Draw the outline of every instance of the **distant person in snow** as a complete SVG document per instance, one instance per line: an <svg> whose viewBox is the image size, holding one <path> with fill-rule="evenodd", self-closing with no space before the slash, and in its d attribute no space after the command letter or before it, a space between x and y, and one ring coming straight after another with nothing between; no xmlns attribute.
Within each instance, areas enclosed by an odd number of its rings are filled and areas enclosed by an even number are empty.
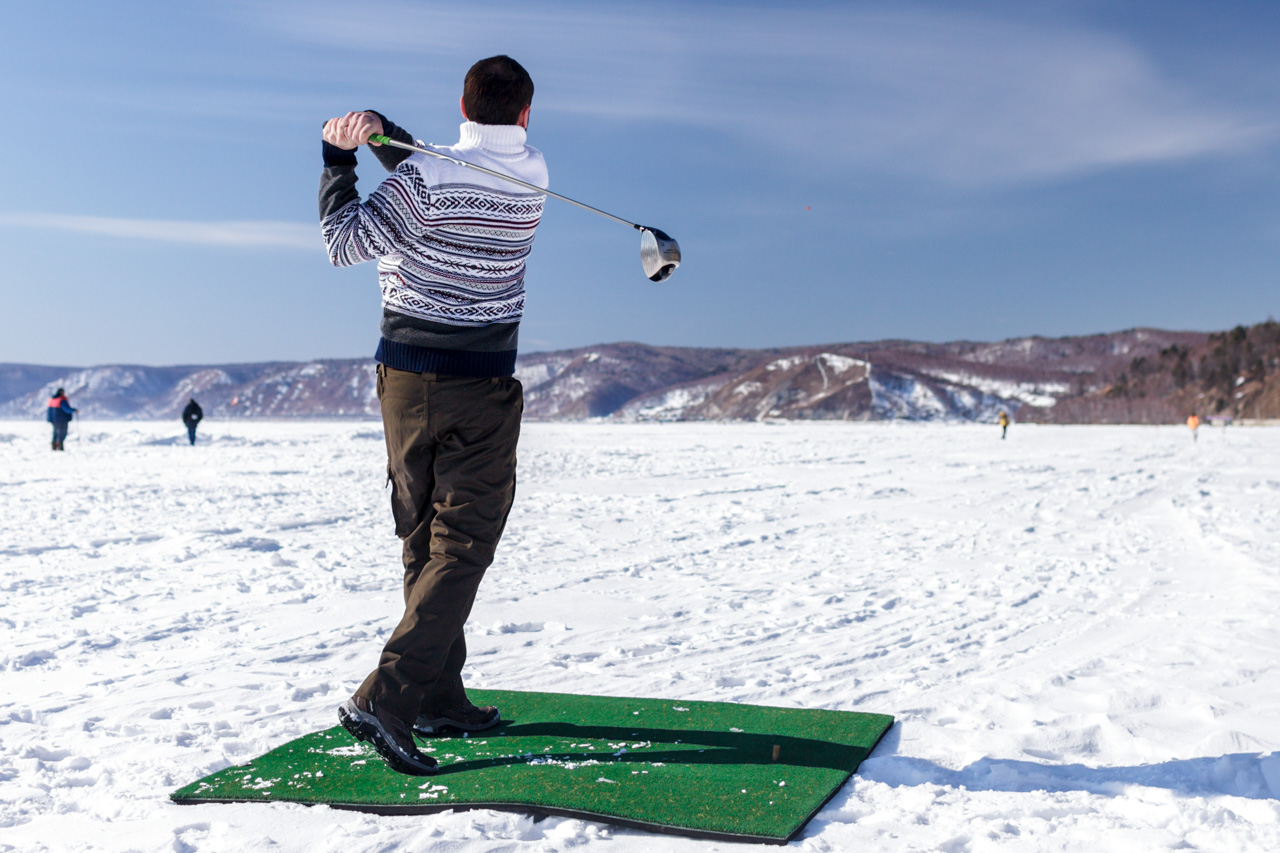
<svg viewBox="0 0 1280 853"><path fill-rule="evenodd" d="M1198 416L1193 413L1187 419L1186 423L1193 437L1193 443L1198 439L1198 428L1200 424L1200 420Z"/></svg>
<svg viewBox="0 0 1280 853"><path fill-rule="evenodd" d="M70 422L78 410L71 406L63 388L58 388L47 404L47 421L53 425L52 446L53 451L62 451Z"/></svg>
<svg viewBox="0 0 1280 853"><path fill-rule="evenodd" d="M190 444L194 446L196 439L196 430L197 426L203 417L202 409L192 397L183 411L182 416L182 421L186 425L188 432Z"/></svg>
<svg viewBox="0 0 1280 853"><path fill-rule="evenodd" d="M1011 421L1006 411L1000 411L998 418L998 422L1002 429L1002 441L1007 437L1007 431Z"/></svg>
<svg viewBox="0 0 1280 853"><path fill-rule="evenodd" d="M443 729L474 733L502 722L498 708L474 706L464 688L462 673L467 654L463 630L482 579L492 561L515 497L517 448L523 405L522 385L513 377L524 298L525 267L546 197L453 164L376 143L371 152L391 175L362 201L356 186L357 149L377 133L410 144L415 137L377 113L365 110L325 122L319 216L329 257L335 267L376 260L382 295L381 340L375 355L395 532L403 540L404 613L386 642L377 664L337 715L353 737L371 744L393 770L414 776L438 773L437 761L417 747L414 736L437 736ZM441 152L545 188L548 174L541 152L525 143L534 84L524 68L507 56L493 56L473 64L463 82L461 139Z"/></svg>

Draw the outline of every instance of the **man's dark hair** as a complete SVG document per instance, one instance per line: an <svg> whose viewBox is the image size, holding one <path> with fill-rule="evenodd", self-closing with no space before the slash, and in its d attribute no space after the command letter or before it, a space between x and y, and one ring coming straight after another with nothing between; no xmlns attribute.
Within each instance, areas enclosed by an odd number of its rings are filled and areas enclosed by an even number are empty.
<svg viewBox="0 0 1280 853"><path fill-rule="evenodd" d="M61 387L56 390L54 396L55 398L65 396L65 390Z"/></svg>
<svg viewBox="0 0 1280 853"><path fill-rule="evenodd" d="M524 107L530 104L534 91L534 85L528 73L518 62L505 55L499 55L481 60L473 65L467 73L464 84L463 105L467 119L481 124L500 125L516 124Z"/></svg>

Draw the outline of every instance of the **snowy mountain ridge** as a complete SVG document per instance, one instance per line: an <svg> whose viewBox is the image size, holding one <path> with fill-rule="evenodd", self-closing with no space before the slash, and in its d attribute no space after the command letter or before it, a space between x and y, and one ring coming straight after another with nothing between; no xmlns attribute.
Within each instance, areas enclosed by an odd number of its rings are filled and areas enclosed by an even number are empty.
<svg viewBox="0 0 1280 853"><path fill-rule="evenodd" d="M1165 355L1204 346L1210 336L1201 333L1135 329L1102 335L1054 339L1031 337L993 343L888 341L754 350L668 347L621 343L521 355L515 373L525 387L526 418L546 420L610 419L624 421L679 420L990 420L1003 409L1023 420L1056 421L1065 400L1087 420L1114 420L1109 396L1129 365L1156 363ZM85 417L111 419L175 419L190 397L197 398L210 418L375 417L378 413L374 364L365 358L306 362L160 367L117 365L83 368L0 364L0 418L39 417L55 387L63 387Z"/></svg>

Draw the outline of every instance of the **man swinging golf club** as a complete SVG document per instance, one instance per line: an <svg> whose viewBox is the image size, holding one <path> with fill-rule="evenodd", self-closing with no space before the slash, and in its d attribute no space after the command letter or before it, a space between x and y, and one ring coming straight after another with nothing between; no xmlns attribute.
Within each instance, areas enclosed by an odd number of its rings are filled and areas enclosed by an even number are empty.
<svg viewBox="0 0 1280 853"><path fill-rule="evenodd" d="M450 162L386 145L372 149L391 174L362 202L356 189L356 149L376 134L410 145L413 137L376 112L355 112L327 121L323 130L324 167L319 196L322 230L332 264L344 266L376 259L382 298L381 340L377 349L377 389L384 425L395 530L403 542L405 611L371 673L339 711L340 721L353 736L372 745L394 770L418 776L436 773L437 761L418 750L413 734L432 735L443 729L481 731L501 722L498 708L474 706L467 698L461 675L467 652L463 632L479 583L493 558L515 495L517 442L523 405L522 387L513 376L524 293L525 265L544 206L544 194ZM466 75L461 103L464 120L457 145L438 149L452 159L475 163L545 189L548 175L541 152L525 144L534 85L525 69L507 56L495 56L476 63Z"/></svg>

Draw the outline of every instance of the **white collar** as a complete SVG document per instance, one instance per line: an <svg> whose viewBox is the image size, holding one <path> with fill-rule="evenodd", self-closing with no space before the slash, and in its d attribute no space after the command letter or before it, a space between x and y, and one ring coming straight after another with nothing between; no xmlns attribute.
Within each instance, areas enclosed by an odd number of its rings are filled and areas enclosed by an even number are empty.
<svg viewBox="0 0 1280 853"><path fill-rule="evenodd" d="M526 130L518 125L488 125L467 121L460 124L460 139L457 148L480 148L497 154L518 154L524 152L527 136Z"/></svg>

